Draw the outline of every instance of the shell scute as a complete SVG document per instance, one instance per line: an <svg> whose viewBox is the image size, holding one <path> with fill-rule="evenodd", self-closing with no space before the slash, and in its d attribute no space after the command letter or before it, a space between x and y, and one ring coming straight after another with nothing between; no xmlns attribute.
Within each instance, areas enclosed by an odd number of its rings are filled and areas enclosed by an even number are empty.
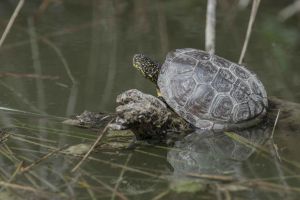
<svg viewBox="0 0 300 200"><path fill-rule="evenodd" d="M261 82L257 79L254 80L252 77L249 81L250 86L254 94L258 95L259 96L265 98L263 97L267 97L266 93L263 86Z"/></svg>
<svg viewBox="0 0 300 200"><path fill-rule="evenodd" d="M208 112L211 106L213 100L216 95L216 93L214 89L209 85L203 85L201 84L197 86L193 92L192 96L189 99L186 106L185 107L189 112L198 117L200 117L204 114Z"/></svg>
<svg viewBox="0 0 300 200"><path fill-rule="evenodd" d="M207 83L212 81L218 70L219 69L210 62L198 62L197 66L195 68L194 74L195 80L199 83Z"/></svg>
<svg viewBox="0 0 300 200"><path fill-rule="evenodd" d="M196 64L197 64L197 60L194 59L184 55L179 55L173 59L171 63L173 68L176 69L177 73L181 74L189 71L193 71Z"/></svg>
<svg viewBox="0 0 300 200"><path fill-rule="evenodd" d="M233 107L234 105L232 100L230 97L223 95L218 95L214 101L212 106L212 110L211 112L213 117L217 119L224 120L229 120L231 116L231 111L232 113Z"/></svg>
<svg viewBox="0 0 300 200"><path fill-rule="evenodd" d="M248 103L249 105L251 116L251 118L255 117L261 114L264 110L264 106L262 101L254 95L253 94L251 99L250 99Z"/></svg>
<svg viewBox="0 0 300 200"><path fill-rule="evenodd" d="M252 116L251 115L249 107L249 104L247 103L243 103L238 105L234 108L233 115L233 121L236 122L243 121L248 119Z"/></svg>
<svg viewBox="0 0 300 200"><path fill-rule="evenodd" d="M229 70L225 69L220 69L217 74L215 78L212 83L212 86L219 92L229 92L231 89L233 85L233 84L236 80L236 78Z"/></svg>
<svg viewBox="0 0 300 200"><path fill-rule="evenodd" d="M242 79L248 79L250 77L251 73L247 70L246 69L241 67L237 65L236 64L233 68L233 71L236 76Z"/></svg>
<svg viewBox="0 0 300 200"><path fill-rule="evenodd" d="M170 86L172 90L171 93L174 99L179 105L184 106L190 96L192 95L194 87L196 86L196 84L195 80L191 79L190 76L175 76L170 82Z"/></svg>
<svg viewBox="0 0 300 200"><path fill-rule="evenodd" d="M237 80L233 87L233 89L231 91L231 96L239 103L245 102L249 100L249 97L251 93L251 91L249 87L246 83L241 81L242 80Z"/></svg>
<svg viewBox="0 0 300 200"><path fill-rule="evenodd" d="M210 60L211 56L206 52L198 50L193 50L195 51L189 51L184 54L194 58L195 59L201 61L206 61Z"/></svg>
<svg viewBox="0 0 300 200"><path fill-rule="evenodd" d="M232 64L233 63L225 59L218 56L214 56L213 61L217 66L224 68L229 68Z"/></svg>

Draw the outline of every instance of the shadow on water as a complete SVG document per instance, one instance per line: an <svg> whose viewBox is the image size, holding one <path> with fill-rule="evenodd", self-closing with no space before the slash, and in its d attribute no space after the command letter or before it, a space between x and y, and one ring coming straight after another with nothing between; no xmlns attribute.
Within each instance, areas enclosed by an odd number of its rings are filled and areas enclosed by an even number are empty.
<svg viewBox="0 0 300 200"><path fill-rule="evenodd" d="M85 110L114 112L116 95L126 90L135 88L151 94L155 93L155 86L142 78L131 66L132 55L138 52L144 52L162 62L167 52L175 48L190 47L204 49L204 39L206 1L189 1L175 0L157 1L122 0L118 1L43 0L39 1L27 1L0 50L0 85L1 101L0 123L2 128L0 134L0 199L64 199L194 199L200 197L204 199L296 199L300 192L299 125L300 104L288 103L282 111L274 133L271 126L259 127L240 132L219 134L196 132L174 141L173 146L142 144L133 149L128 148L134 135L129 131L108 132L102 141L76 172L70 172L91 146L100 133L62 124L62 120ZM282 22L278 18L280 11L294 1L262 1L257 17L245 60L250 69L258 74L270 96L276 96L287 101L300 102L299 86L300 82L299 16L296 15ZM216 54L237 62L241 50L251 7L220 0L217 16L217 29ZM0 2L0 31L4 29L18 1L8 0ZM273 140L269 139L274 134Z"/></svg>

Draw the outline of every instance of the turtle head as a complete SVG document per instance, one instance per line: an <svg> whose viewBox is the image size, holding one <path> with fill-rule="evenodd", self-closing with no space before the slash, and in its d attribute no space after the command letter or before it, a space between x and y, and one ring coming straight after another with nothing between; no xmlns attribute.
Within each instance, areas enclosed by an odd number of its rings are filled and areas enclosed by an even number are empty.
<svg viewBox="0 0 300 200"><path fill-rule="evenodd" d="M147 56L143 54L135 54L133 58L133 65L136 69L142 73L142 75L156 84L157 82L158 77L160 69L160 65L154 61L152 60Z"/></svg>

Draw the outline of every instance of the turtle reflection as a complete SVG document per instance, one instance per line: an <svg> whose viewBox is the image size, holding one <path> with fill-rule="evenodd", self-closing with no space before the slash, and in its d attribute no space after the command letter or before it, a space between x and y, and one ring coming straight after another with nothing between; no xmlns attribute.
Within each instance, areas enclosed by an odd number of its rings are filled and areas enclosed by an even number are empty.
<svg viewBox="0 0 300 200"><path fill-rule="evenodd" d="M188 173L199 173L220 174L235 173L235 175L239 175L241 170L242 161L247 160L255 151L255 146L263 144L269 136L270 130L264 125L261 126L236 132L234 132L254 145L246 145L238 141L234 140L225 134L223 133L214 133L210 131L203 131L199 130L192 133L179 140L174 143L174 148L167 153L167 160L172 165L174 172L173 171L174 176L181 176Z"/></svg>

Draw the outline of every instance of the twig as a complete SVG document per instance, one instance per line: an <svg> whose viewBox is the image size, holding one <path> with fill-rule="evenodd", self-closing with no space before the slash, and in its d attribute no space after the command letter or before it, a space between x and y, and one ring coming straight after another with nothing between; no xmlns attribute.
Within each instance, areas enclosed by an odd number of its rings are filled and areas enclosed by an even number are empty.
<svg viewBox="0 0 300 200"><path fill-rule="evenodd" d="M12 163L16 165L16 164L21 162L14 154L9 146L5 143L3 144L1 144L0 148L0 152L2 155L3 156L4 156ZM8 175L7 173L6 175ZM10 174L9 176L11 176Z"/></svg>
<svg viewBox="0 0 300 200"><path fill-rule="evenodd" d="M113 190L113 193L111 199L114 200L116 196L116 193L123 178L124 174L126 170L127 169L123 168L122 169L117 181ZM130 153L127 158L124 165L127 166L132 156L132 154Z"/></svg>
<svg viewBox="0 0 300 200"><path fill-rule="evenodd" d="M91 186L86 180L82 178L82 182L81 185L83 185L90 197L90 200L97 200L96 196L93 191L92 189L91 191ZM74 196L75 198L75 195Z"/></svg>
<svg viewBox="0 0 300 200"><path fill-rule="evenodd" d="M277 125L280 113L280 109L279 109L276 117L272 131L271 138L269 139L273 139L276 126Z"/></svg>
<svg viewBox="0 0 300 200"><path fill-rule="evenodd" d="M300 188L294 187L288 187L273 183L269 182L262 181L256 180L258 181L253 181L249 180L249 181L246 180L245 182L241 182L237 184L250 187L254 187L261 190L267 190L279 193L283 191L281 190L285 190L287 192L295 192L300 193Z"/></svg>
<svg viewBox="0 0 300 200"><path fill-rule="evenodd" d="M43 75L33 74L27 73L23 73L7 72L0 72L0 77L8 77L21 78L25 78L42 79L55 80L59 79L59 76Z"/></svg>
<svg viewBox="0 0 300 200"><path fill-rule="evenodd" d="M258 150L264 154L267 155L275 156L269 150L264 147L260 145L254 143L250 141L242 136L237 135L236 133L230 132L224 132L228 137L240 143L249 147L254 148ZM281 160L299 169L300 169L300 163L294 160L289 160L283 157Z"/></svg>
<svg viewBox="0 0 300 200"><path fill-rule="evenodd" d="M124 168L128 171L135 173L144 175L155 178L155 179L166 180L166 177L161 175L156 174L158 173L144 171L139 169L130 167L115 163L109 161L103 160L97 158L91 157L88 158L88 159L96 162L108 165L115 168ZM75 155L70 155L73 156Z"/></svg>
<svg viewBox="0 0 300 200"><path fill-rule="evenodd" d="M213 54L215 53L215 33L216 15L216 9L217 1L215 0L208 0L207 7L206 20L205 39L205 48L208 53Z"/></svg>
<svg viewBox="0 0 300 200"><path fill-rule="evenodd" d="M163 198L170 193L170 192L169 188L168 190L166 190L160 193L153 198L151 199L154 200L159 200Z"/></svg>
<svg viewBox="0 0 300 200"><path fill-rule="evenodd" d="M69 65L66 59L59 48L52 42L48 39L44 37L42 37L42 41L54 50L54 51L57 55L61 61L69 78L73 84L77 84L77 82L73 75L72 74L71 70L70 69Z"/></svg>
<svg viewBox="0 0 300 200"><path fill-rule="evenodd" d="M39 147L42 147L53 150L57 150L53 147L48 145L41 144L40 142L34 142L30 140L28 140L24 138L16 137L11 135L11 137L10 135L11 139L16 140L23 142L27 142L26 143L35 145Z"/></svg>
<svg viewBox="0 0 300 200"><path fill-rule="evenodd" d="M1 47L9 32L13 24L21 9L24 3L24 0L20 0L15 10L14 11L14 12L9 21L1 37L0 42L0 47Z"/></svg>
<svg viewBox="0 0 300 200"><path fill-rule="evenodd" d="M32 178L36 179L38 184L39 184L39 188L42 185L46 187L48 190L46 191L49 191L49 189L54 192L56 192L60 191L58 186L50 181L48 178L49 177L41 176L40 174L33 171L29 171L28 174L29 174L33 177ZM51 173L51 169L53 171L58 169L53 169L48 167L48 168L50 172L48 173L53 174L54 172ZM63 192L60 193L63 194Z"/></svg>
<svg viewBox="0 0 300 200"><path fill-rule="evenodd" d="M270 138L271 144L270 144L272 149L276 152L273 152L271 149L271 152L275 158L276 157L281 163L281 158L278 152L278 148L276 144L275 144L273 139L274 137L275 128L278 122L278 120L280 113L280 109L279 109L276 117L272 131L271 137Z"/></svg>
<svg viewBox="0 0 300 200"><path fill-rule="evenodd" d="M29 115L41 118L52 118L58 120L67 120L68 118L51 115L43 114L39 114L43 112L38 113L38 110L36 113L32 112L25 111L11 108L5 107L1 107L0 105L0 111L10 112L14 114L23 114L27 116L28 118L28 114ZM24 96L18 95L18 97L22 97ZM0 86L3 82L0 81ZM21 124L20 127L21 127L25 124ZM7 86L5 85L4 85L5 87ZM8 89L10 89L9 87ZM28 105L30 105L29 103ZM35 108L34 106L33 108Z"/></svg>
<svg viewBox="0 0 300 200"><path fill-rule="evenodd" d="M252 9L251 8L251 13L247 29L247 31L243 46L242 50L238 63L241 64L244 58L247 48L250 38L252 30L253 25L255 20L258 8L259 8L260 0L253 0Z"/></svg>
<svg viewBox="0 0 300 200"><path fill-rule="evenodd" d="M37 193L41 193L43 191L40 191L32 187L28 186L21 185L17 184L8 183L3 181L0 181L0 186L5 187L16 189L25 190L25 191L29 191Z"/></svg>
<svg viewBox="0 0 300 200"><path fill-rule="evenodd" d="M30 41L31 52L33 64L33 67L36 74L41 75L42 75L42 67L40 58L40 54L38 40L38 36L36 31L34 22L33 18L29 17L27 20L28 24L28 30ZM38 108L44 111L46 106L45 100L46 101L44 88L44 84L42 80L38 79L36 79L37 95Z"/></svg>
<svg viewBox="0 0 300 200"><path fill-rule="evenodd" d="M40 36L36 39L40 40L43 37L47 37L51 38L56 37L63 36L67 34L73 34L80 31L84 30L88 28L97 26L102 23L104 23L100 20L96 20L98 21L93 21L90 23L82 24L78 26L72 27L67 27L56 32L49 33L42 36ZM30 41L26 39L24 40L15 42L8 45L4 45L2 48L2 50L6 50L14 48L23 46L29 44L30 42ZM20 27L19 30L22 30ZM2 23L1 19L0 22L1 23Z"/></svg>
<svg viewBox="0 0 300 200"><path fill-rule="evenodd" d="M280 11L279 15L279 19L282 21L284 21L296 14L298 12L300 12L300 0L296 0L295 2L286 7L282 10Z"/></svg>
<svg viewBox="0 0 300 200"><path fill-rule="evenodd" d="M43 0L38 9L35 15L36 18L42 15L46 10L51 2L51 0Z"/></svg>
<svg viewBox="0 0 300 200"><path fill-rule="evenodd" d="M62 147L50 152L47 154L43 156L26 167L22 168L21 171L22 173L23 171L23 173L28 171L33 167L40 163L41 162L45 160L54 154L60 151L66 147L67 146L64 146Z"/></svg>
<svg viewBox="0 0 300 200"><path fill-rule="evenodd" d="M42 41L54 50L58 57L61 61L63 65L68 76L72 83L72 87L71 87L69 99L68 101L66 115L68 116L72 114L74 110L74 108L76 104L78 92L78 83L76 79L74 77L72 73L66 58L64 56L61 50L52 42L46 38L42 38Z"/></svg>
<svg viewBox="0 0 300 200"><path fill-rule="evenodd" d="M0 80L0 85L1 85L14 94L18 99L19 100L20 100L32 110L37 113L42 114L46 114L46 113L35 106L36 105L31 104L31 102L24 96L23 95L23 94L15 90L10 84L6 84L6 82ZM13 109L1 107L0 106L1 110L9 110L9 109L13 111L17 109ZM25 112L24 110L23 112Z"/></svg>
<svg viewBox="0 0 300 200"><path fill-rule="evenodd" d="M81 169L80 168L80 173L82 173L89 177L91 179L95 181L101 185L106 189L110 191L115 193L120 199L124 200L128 200L128 199L125 195L120 192L116 191L118 190L114 191L114 188L113 188L109 185L97 178L93 175L89 173L88 172Z"/></svg>
<svg viewBox="0 0 300 200"><path fill-rule="evenodd" d="M273 157L276 157L281 163L281 158L278 152L278 146L273 142L275 141L271 140L271 148L275 151L274 153L271 149L271 155L272 153Z"/></svg>
<svg viewBox="0 0 300 200"><path fill-rule="evenodd" d="M274 152L272 149L270 150L273 155L274 159L274 160L273 164L274 163L278 173L277 172L278 176L278 177L281 182L285 187L284 191L286 192L286 188L289 188L290 187L286 180L285 181L284 174L281 163L278 162L281 162L281 158L278 152L278 148L276 144L275 144L273 140L271 140L271 144L272 146L270 147L274 149Z"/></svg>
<svg viewBox="0 0 300 200"><path fill-rule="evenodd" d="M6 183L11 183L15 178L20 171L21 168L23 164L22 160L17 166L15 171L14 172L9 178ZM0 191L1 192L3 192L1 191L7 187L5 186L1 188Z"/></svg>
<svg viewBox="0 0 300 200"><path fill-rule="evenodd" d="M75 172L86 159L96 146L101 140L104 136L107 131L108 128L110 124L114 119L110 120L109 122L103 130L99 135L98 137L87 153L85 155L80 161L71 171L71 172Z"/></svg>
<svg viewBox="0 0 300 200"><path fill-rule="evenodd" d="M206 174L190 173L186 173L185 175L192 177L206 179L218 181L223 181L227 182L234 181L235 179L234 177L230 176L220 175Z"/></svg>
<svg viewBox="0 0 300 200"><path fill-rule="evenodd" d="M9 134L17 137L29 138L33 140L36 140L40 142L48 143L57 144L57 141L44 138L39 138L25 134L21 134L9 132Z"/></svg>

